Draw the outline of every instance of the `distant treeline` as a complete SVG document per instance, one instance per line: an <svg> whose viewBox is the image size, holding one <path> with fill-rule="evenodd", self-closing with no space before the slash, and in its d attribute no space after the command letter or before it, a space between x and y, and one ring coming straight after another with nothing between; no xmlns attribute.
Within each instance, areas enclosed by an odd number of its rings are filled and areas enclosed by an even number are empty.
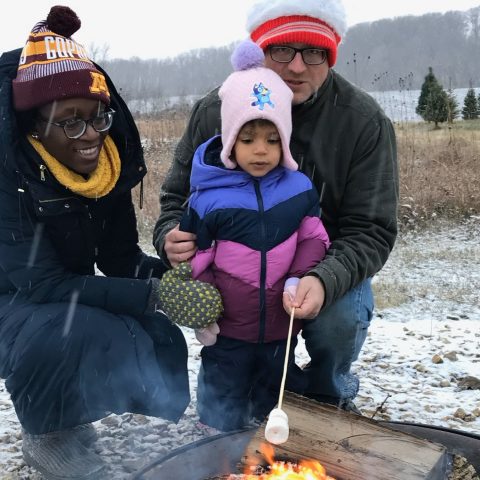
<svg viewBox="0 0 480 480"><path fill-rule="evenodd" d="M480 6L464 12L452 11L444 14L432 13L419 16L406 16L355 25L349 29L340 47L336 70L350 80L368 91L415 90L420 88L428 71L428 67L432 67L438 80L446 90L480 85ZM232 70L230 59L234 44L223 47L193 50L169 59L154 59L144 60L137 58L107 60L108 47L94 50L96 61L106 69L120 88L127 101L141 101L191 95L202 95L221 83Z"/></svg>

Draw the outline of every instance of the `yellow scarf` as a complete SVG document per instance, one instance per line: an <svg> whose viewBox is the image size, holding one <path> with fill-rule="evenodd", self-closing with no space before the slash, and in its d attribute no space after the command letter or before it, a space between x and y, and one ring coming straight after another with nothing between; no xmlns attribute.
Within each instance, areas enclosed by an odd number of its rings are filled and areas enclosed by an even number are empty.
<svg viewBox="0 0 480 480"><path fill-rule="evenodd" d="M68 168L49 154L40 142L28 136L29 141L37 152L41 157L54 177L64 186L75 193L88 198L98 198L107 195L114 187L120 175L121 163L118 151L111 137L107 135L99 155L99 159L97 167L87 179Z"/></svg>

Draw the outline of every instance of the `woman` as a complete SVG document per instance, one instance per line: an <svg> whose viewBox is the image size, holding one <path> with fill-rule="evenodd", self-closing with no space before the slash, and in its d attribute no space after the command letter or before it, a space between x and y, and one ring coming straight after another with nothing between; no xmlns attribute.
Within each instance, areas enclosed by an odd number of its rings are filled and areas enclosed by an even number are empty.
<svg viewBox="0 0 480 480"><path fill-rule="evenodd" d="M93 478L103 474L104 466L100 458L87 448L95 434L92 422L112 413L134 412L178 421L189 402L186 343L180 329L166 318L183 325L201 327L216 320L221 312L220 296L212 286L191 280L185 271L171 270L160 280L165 268L159 259L146 255L139 247L131 189L141 181L146 172L139 136L130 112L106 74L88 59L83 47L69 37L81 26L78 17L67 7L53 7L46 20L36 24L24 48L3 54L0 60L0 150L2 160L0 182L0 377L4 379L23 429L23 452L26 463L36 468L47 478ZM191 312L188 319L183 319L184 311ZM193 293L184 298L185 288ZM95 275L95 265L103 275ZM187 302L183 311L177 305Z"/></svg>

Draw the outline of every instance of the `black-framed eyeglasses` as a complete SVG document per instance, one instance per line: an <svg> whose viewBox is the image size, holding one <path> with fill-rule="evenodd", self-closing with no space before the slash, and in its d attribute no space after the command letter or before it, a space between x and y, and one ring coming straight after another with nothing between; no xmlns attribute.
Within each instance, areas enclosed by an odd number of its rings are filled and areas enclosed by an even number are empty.
<svg viewBox="0 0 480 480"><path fill-rule="evenodd" d="M309 47L307 48L296 48L288 46L270 46L269 49L270 56L273 61L280 63L290 63L295 57L298 52L301 54L303 62L308 65L319 65L324 63L327 58L327 51L323 49Z"/></svg>
<svg viewBox="0 0 480 480"><path fill-rule="evenodd" d="M88 124L90 124L96 132L101 133L105 132L112 127L115 110L109 109L90 119L85 120L76 118L60 122L52 122L42 117L39 118L48 124L63 128L66 137L70 139L77 139L84 135Z"/></svg>

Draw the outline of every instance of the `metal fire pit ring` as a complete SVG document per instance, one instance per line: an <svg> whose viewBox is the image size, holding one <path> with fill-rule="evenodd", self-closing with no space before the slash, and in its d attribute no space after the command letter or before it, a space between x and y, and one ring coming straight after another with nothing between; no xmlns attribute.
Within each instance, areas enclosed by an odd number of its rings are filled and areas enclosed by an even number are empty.
<svg viewBox="0 0 480 480"><path fill-rule="evenodd" d="M226 475L235 471L248 444L256 432L256 427L217 435L187 444L152 462L133 475L132 480L203 480L208 477ZM462 431L427 425L399 422L389 422L381 421L380 423L388 427L428 440L444 445L450 453L461 455L466 458L476 471L480 473L480 436Z"/></svg>
<svg viewBox="0 0 480 480"><path fill-rule="evenodd" d="M247 429L219 434L187 444L174 450L168 454L156 460L144 467L132 477L132 480L201 480L213 476L225 475L237 471L237 465L243 455L248 444L256 432L257 428Z"/></svg>

